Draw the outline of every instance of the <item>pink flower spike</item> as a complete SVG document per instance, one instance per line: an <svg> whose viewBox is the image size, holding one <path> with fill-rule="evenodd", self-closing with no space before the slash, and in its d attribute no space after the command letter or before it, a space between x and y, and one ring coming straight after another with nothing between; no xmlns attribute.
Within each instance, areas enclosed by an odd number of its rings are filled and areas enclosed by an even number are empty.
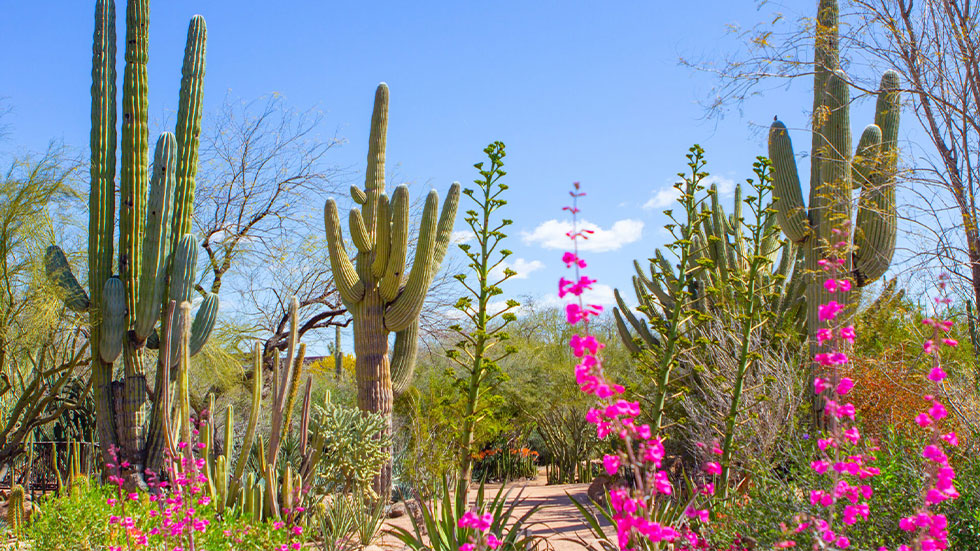
<svg viewBox="0 0 980 551"><path fill-rule="evenodd" d="M854 386L853 380L845 377L841 379L837 387L837 393L841 395L847 395Z"/></svg>
<svg viewBox="0 0 980 551"><path fill-rule="evenodd" d="M850 280L846 279L838 280L838 287L841 292L846 292L850 291L852 286Z"/></svg>
<svg viewBox="0 0 980 551"><path fill-rule="evenodd" d="M827 386L827 382L823 379L819 377L815 377L813 385L814 385L814 394L820 394L826 390Z"/></svg>
<svg viewBox="0 0 980 551"><path fill-rule="evenodd" d="M944 338L943 340L944 344L951 347L955 347L958 345L958 341L954 339L948 338Z"/></svg>
<svg viewBox="0 0 980 551"><path fill-rule="evenodd" d="M832 279L827 279L823 285L826 290L830 293L835 293L837 290L837 284L836 280Z"/></svg>

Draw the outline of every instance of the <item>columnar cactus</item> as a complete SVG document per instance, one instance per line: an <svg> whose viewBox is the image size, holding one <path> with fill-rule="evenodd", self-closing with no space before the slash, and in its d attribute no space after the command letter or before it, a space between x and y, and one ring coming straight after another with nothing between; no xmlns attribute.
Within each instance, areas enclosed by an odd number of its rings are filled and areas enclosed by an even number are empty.
<svg viewBox="0 0 980 551"><path fill-rule="evenodd" d="M803 251L808 279L806 286L807 324L811 355L820 351L816 335L824 324L818 317L818 307L832 300L848 304L852 313L858 302L858 289L879 278L887 269L894 253L896 238L895 182L897 159L897 138L900 114L899 75L893 71L886 71L881 79L874 124L866 126L852 157L849 111L850 96L846 76L840 68L838 45L839 8L836 0L819 0L814 69L814 94L809 209L804 203L792 145L785 125L777 119L771 126L769 137L769 156L773 164L773 181L778 222L785 235ZM843 269L851 275L856 289L848 293L830 294L824 287L818 262L827 257L827 247L841 241L845 234L852 249ZM852 191L855 187L861 189L856 221L852 222Z"/></svg>
<svg viewBox="0 0 980 551"><path fill-rule="evenodd" d="M164 441L162 403L158 396L149 424L146 420L147 387L143 349L159 340L154 330L167 303L189 301L196 273L197 242L190 230L200 126L206 35L204 18L194 15L189 26L183 66L176 134L164 133L156 143L152 175L149 170L147 108L147 64L149 0L127 1L125 68L123 83L123 117L121 133L118 276L113 275L116 157L115 1L96 1L93 65L89 250L89 300L80 295L60 250L53 246L48 253L48 272L65 290L69 306L76 310L89 302L93 379L100 442L104 454L114 445L132 466L133 482L140 484L143 467L160 468ZM193 324L190 354L198 352L212 330L218 306L217 296L207 296ZM112 381L113 363L121 356L124 364L124 380ZM154 388L162 392L170 386L159 364ZM177 347L172 347L170 363L178 364Z"/></svg>
<svg viewBox="0 0 980 551"><path fill-rule="evenodd" d="M411 273L405 271L408 248L409 199L407 185L398 185L390 200L385 192L384 167L389 87L383 83L377 88L372 119L365 190L352 186L351 195L361 209L351 209L349 217L351 237L357 249L355 262L351 261L344 246L337 205L331 198L325 205L325 224L332 271L342 301L353 317L356 363L355 367L358 393L358 406L362 411L381 412L390 420L393 400L392 367L411 370L416 349L417 323L428 289L448 247L460 195L459 183L453 184L437 221L438 193L431 190L425 202ZM390 463L380 477L376 488L384 497L390 489ZM395 357L390 359L388 339L391 332L395 333Z"/></svg>
<svg viewBox="0 0 980 551"><path fill-rule="evenodd" d="M7 518L8 528L11 532L18 541L23 534L24 526L24 507L25 489L19 484L15 484L11 489L8 499L7 506Z"/></svg>

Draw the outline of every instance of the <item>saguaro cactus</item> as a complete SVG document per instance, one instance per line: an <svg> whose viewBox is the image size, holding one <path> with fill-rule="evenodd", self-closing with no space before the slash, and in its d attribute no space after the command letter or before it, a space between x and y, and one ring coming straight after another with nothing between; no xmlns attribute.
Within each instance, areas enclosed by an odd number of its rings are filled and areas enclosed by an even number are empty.
<svg viewBox="0 0 980 551"><path fill-rule="evenodd" d="M351 261L345 249L337 206L331 198L325 205L325 226L333 275L342 301L353 317L356 362L355 366L359 408L364 411L381 412L388 418L389 430L393 399L392 366L410 370L417 348L418 318L428 289L448 247L459 200L460 188L458 182L452 185L437 222L438 194L434 189L427 196L411 271L407 276L405 272L408 244L409 199L407 185L398 185L390 200L385 192L384 165L389 89L383 82L377 88L372 119L365 190L352 186L351 195L361 209L351 209L349 217L351 236L357 249L355 262ZM384 497L390 489L390 462L380 476L376 489ZM389 357L389 335L395 333L395 357Z"/></svg>
<svg viewBox="0 0 980 551"><path fill-rule="evenodd" d="M836 0L821 0L818 6L817 29L814 62L814 92L809 209L804 203L792 146L786 126L777 119L771 126L769 137L769 156L773 164L773 180L778 222L785 235L804 251L806 272L810 275L806 284L807 324L811 355L821 351L815 336L822 325L817 307L832 300L848 304L852 313L858 301L858 289L877 279L887 270L894 252L896 237L895 181L897 158L897 138L900 114L899 75L889 70L881 78L874 123L865 128L853 156L851 156L851 132L849 116L849 86L839 63L838 38L839 7ZM840 241L845 234L852 247L843 267L852 277L855 289L848 293L830 294L824 287L818 262L826 257L827 247ZM860 187L857 219L852 223L852 191Z"/></svg>
<svg viewBox="0 0 980 551"><path fill-rule="evenodd" d="M188 29L177 117L177 133L163 133L156 144L152 174L149 169L147 107L148 0L128 0L126 12L126 40L120 168L118 277L113 275L116 157L115 5L112 0L96 1L92 97L90 224L89 231L89 286L93 382L101 447L106 454L113 445L130 465L134 483L140 484L143 467L160 468L164 440L160 394L168 392L170 384L159 367L156 381L157 401L148 424L146 412L147 390L143 350L157 340L154 330L166 303L189 301L196 271L197 242L190 229L200 123L206 35L204 18L194 15ZM65 290L73 309L85 306L59 248L51 246L48 271ZM190 354L199 350L212 330L218 306L216 295L205 298L194 322ZM121 355L124 363L124 380L112 381L113 363ZM176 346L170 358L178 360Z"/></svg>

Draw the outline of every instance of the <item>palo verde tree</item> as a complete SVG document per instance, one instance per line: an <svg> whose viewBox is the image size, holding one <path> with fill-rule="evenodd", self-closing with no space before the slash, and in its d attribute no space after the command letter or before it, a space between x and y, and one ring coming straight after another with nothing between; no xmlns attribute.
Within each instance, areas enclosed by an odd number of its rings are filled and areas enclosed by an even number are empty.
<svg viewBox="0 0 980 551"><path fill-rule="evenodd" d="M506 146L497 140L483 150L491 162L488 168L481 162L474 165L481 177L475 180L476 189L467 188L463 192L476 204L476 208L467 210L465 221L473 231L476 247L463 243L458 245L469 260L468 266L474 273L475 281L467 282L467 273L454 276L468 292L456 302L455 306L469 322L467 328L457 323L449 327L461 337L447 354L458 366L456 386L465 394L464 409L460 439L460 488L468 487L472 471L476 425L487 413L487 393L501 380L499 362L517 350L515 346L506 343L510 338L505 328L517 319L513 310L519 306L519 302L508 298L502 308L495 308L494 298L504 293L499 285L518 274L504 263L511 251L497 248L507 236L502 230L513 223L508 219L494 220L494 213L508 203L499 197L509 187L499 181L507 173L502 169Z"/></svg>

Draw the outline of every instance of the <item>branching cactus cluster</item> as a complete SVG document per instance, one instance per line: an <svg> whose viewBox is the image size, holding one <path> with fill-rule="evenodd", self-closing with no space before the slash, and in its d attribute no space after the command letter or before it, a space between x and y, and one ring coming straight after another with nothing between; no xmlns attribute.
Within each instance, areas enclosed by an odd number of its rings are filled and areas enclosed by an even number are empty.
<svg viewBox="0 0 980 551"><path fill-rule="evenodd" d="M843 267L851 276L855 288L849 292L832 294L823 285L820 277L809 277L806 284L807 326L812 356L820 351L815 335L825 324L819 320L818 307L833 300L845 303L852 314L859 301L859 289L882 276L891 262L896 242L896 219L895 186L897 159L897 142L900 113L899 74L888 70L881 78L874 123L865 127L852 156L851 131L849 115L850 94L846 76L840 68L838 37L839 8L836 0L821 0L819 4L814 62L814 91L809 206L804 203L794 152L786 126L777 119L771 126L769 137L769 156L773 164L773 181L778 222L784 234L804 252L806 273L820 274L818 262L827 257L828 247L846 239L851 251ZM861 189L856 220L852 220L852 194L854 189Z"/></svg>
<svg viewBox="0 0 980 551"><path fill-rule="evenodd" d="M285 362L275 361L271 386L271 414L268 446L261 435L256 434L262 407L263 378L261 345L256 343L253 356L254 370L251 406L246 432L238 447L237 460L233 453L235 449L233 406L227 405L223 418L223 437L218 441L218 419L214 415L214 395L210 397L208 413L199 433L204 444L203 456L206 460L204 469L209 481L208 491L219 513L231 508L238 508L256 520L295 518L303 499L302 489L310 486L324 449L324 437L317 431L311 431L312 378L307 377L299 421L298 456L295 466L282 458L281 447L294 428L291 413L296 409L305 356L305 344L298 343L298 300L293 296L289 309L290 328ZM189 409L189 392L182 381L179 387L181 409ZM256 472L246 472L256 439L258 443ZM182 417L182 431L190 432L191 425ZM189 342L192 336L189 327L182 337Z"/></svg>
<svg viewBox="0 0 980 551"><path fill-rule="evenodd" d="M635 275L632 279L640 310L651 322L641 319L627 306L618 289L614 293L617 303L614 315L621 339L632 353L639 354L646 351L657 355L668 329L668 317L678 299L691 300L694 311L716 317L738 311L735 302L744 299L738 290L748 285L752 251L747 249L751 243L744 234L745 221L742 216L743 199L741 185L736 186L733 213L727 217L720 202L718 188L713 184L708 193L709 199L695 219L695 228L689 248L693 262L685 278L689 288L683 294L678 287L681 280L675 268L659 249L655 249L648 271L634 260ZM756 270L756 287L763 309L777 313L778 328L801 327L804 312L802 263L797 248L790 242L778 239L775 216L768 216L762 231L765 236L760 245L766 258L765 269Z"/></svg>
<svg viewBox="0 0 980 551"><path fill-rule="evenodd" d="M141 486L143 468L159 469L163 459L164 441L162 395L169 391L170 381L159 367L165 359L160 355L155 383L157 399L147 423L147 388L144 350L160 340L154 333L166 305L172 301L179 305L190 300L197 268L197 242L191 228L201 120L206 36L205 20L195 15L189 25L183 65L175 133L163 133L157 140L151 174L148 156L147 87L149 0L127 1L125 67L123 80L121 136L117 141L115 4L112 0L97 0L95 14L92 101L90 217L88 259L89 298L77 282L59 248L52 246L47 253L47 272L64 290L69 308L88 311L91 325L92 372L101 447L105 453L114 444L131 467L132 482ZM200 350L213 328L218 308L217 295L208 295L202 303L193 324L188 357ZM116 211L116 142L121 144L119 179L118 249L114 242ZM181 371L190 367L180 360L180 347L172 347L169 361ZM113 382L113 365L122 356L124 379Z"/></svg>
<svg viewBox="0 0 980 551"><path fill-rule="evenodd" d="M364 411L381 412L390 420L393 401L393 379L404 387L411 377L417 353L418 319L430 285L448 248L460 195L459 183L452 185L439 215L439 194L433 189L426 198L411 271L406 273L406 264L409 245L409 195L407 185L398 185L390 199L385 192L384 175L389 88L383 83L377 87L371 126L365 189L352 186L351 193L354 202L362 206L349 211L350 234L357 251L353 263L345 248L337 205L331 198L325 205L325 224L332 271L342 301L353 317L356 362L355 367L359 408ZM375 489L384 496L390 488L390 464L383 470ZM395 332L394 353L389 356L389 336Z"/></svg>

